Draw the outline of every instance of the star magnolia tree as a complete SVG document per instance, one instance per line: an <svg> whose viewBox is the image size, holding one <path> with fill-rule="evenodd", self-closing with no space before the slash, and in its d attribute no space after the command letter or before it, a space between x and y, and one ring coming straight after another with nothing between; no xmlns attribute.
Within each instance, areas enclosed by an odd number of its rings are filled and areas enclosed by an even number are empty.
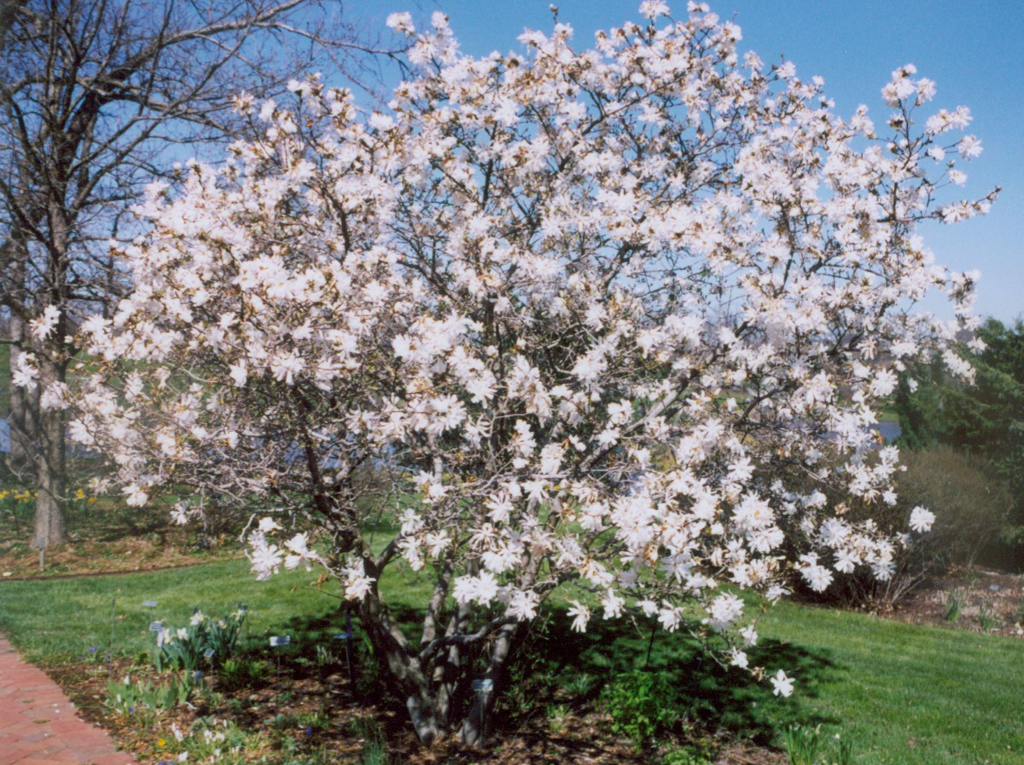
<svg viewBox="0 0 1024 765"><path fill-rule="evenodd" d="M981 151L975 137L948 137L971 120L966 108L936 112L914 127L935 86L905 65L885 88L887 137L880 137L863 106L847 121L834 114L818 80L799 80L791 63L772 67L736 50L741 31L695 4L676 22L661 2L640 7L648 21L597 34L595 49L576 51L568 25L520 37L526 52L477 58L461 55L441 13L423 33L402 13L388 23L410 37L410 78L396 89L387 113L362 114L346 92L327 88L315 77L294 84L287 104L238 102L260 137L235 145L223 168L191 165L178 188L155 187L140 211L150 231L123 253L134 287L111 321L91 317L81 329L89 355L68 386L47 385L48 405L69 407L69 432L83 445L108 455L129 504L141 505L168 485L195 495L174 511L182 521L207 511L204 498L254 512L244 540L260 579L297 564L323 566L357 608L378 660L424 742L456 730L470 742L482 741L511 650L546 598L557 589L570 603L574 629L632 614L700 636L728 662L747 668L746 648L758 639L740 590L776 599L794 574L821 591L836 574L866 567L887 578L897 547L929 526L931 513L919 508L897 534L864 520L878 503L895 503L896 448L878 449L870 427L907 359L942 352L955 372L970 369L946 347L958 331L971 328L971 277L937 266L913 228L926 217L950 222L985 211L990 199L936 206L941 187L965 180L955 163ZM419 573L434 585L415 638L400 630L388 609L381 576L398 565ZM372 545L368 528L404 494L399 531ZM952 301L956 318L946 323L910 310L931 291ZM792 681L773 666L775 692L789 694ZM476 691L473 679L492 680L494 691ZM367 498L363 468L376 475ZM30 360L20 377L36 384Z"/></svg>

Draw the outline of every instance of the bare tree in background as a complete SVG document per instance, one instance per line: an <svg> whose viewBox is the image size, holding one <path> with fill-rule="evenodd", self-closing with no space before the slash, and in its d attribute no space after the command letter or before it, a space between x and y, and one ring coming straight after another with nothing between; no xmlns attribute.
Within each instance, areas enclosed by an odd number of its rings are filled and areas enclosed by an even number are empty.
<svg viewBox="0 0 1024 765"><path fill-rule="evenodd" d="M0 0L0 313L6 314L12 370L23 352L32 352L53 379L63 380L71 329L86 315L108 310L122 283L106 242L133 233L125 229L126 213L144 185L208 143L229 140L241 126L231 108L235 95L244 90L259 98L276 93L288 79L315 66L363 84L372 79L376 57L389 53L364 42L367 38L340 16L341 2L325 5L303 0ZM68 487L64 424L61 414L42 405L38 392L7 385L10 392L11 469L38 488L34 544L46 547L66 541L64 505ZM57 316L56 323L44 330L46 316Z"/></svg>

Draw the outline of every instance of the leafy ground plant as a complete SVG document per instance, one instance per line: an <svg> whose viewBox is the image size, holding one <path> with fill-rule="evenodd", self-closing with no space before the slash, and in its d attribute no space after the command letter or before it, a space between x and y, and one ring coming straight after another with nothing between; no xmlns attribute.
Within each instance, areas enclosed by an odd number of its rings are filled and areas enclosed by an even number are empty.
<svg viewBox="0 0 1024 765"><path fill-rule="evenodd" d="M154 664L159 671L168 668L194 671L202 666L218 666L235 652L247 612L239 610L221 619L213 619L196 609L187 626L177 629L165 627L157 633L157 644L154 653Z"/></svg>
<svg viewBox="0 0 1024 765"><path fill-rule="evenodd" d="M630 739L639 751L655 737L666 730L680 716L676 710L675 697L667 680L662 674L644 671L635 671L621 674L603 690L602 699L605 708L611 718L613 731Z"/></svg>
<svg viewBox="0 0 1024 765"><path fill-rule="evenodd" d="M790 765L852 765L852 742L836 738L834 747L828 743L822 733L820 726L813 728L802 726L792 726L784 733L783 741Z"/></svg>
<svg viewBox="0 0 1024 765"><path fill-rule="evenodd" d="M955 589L949 592L946 599L946 615L945 617L947 621L954 624L959 620L964 606L962 593Z"/></svg>
<svg viewBox="0 0 1024 765"><path fill-rule="evenodd" d="M267 682L269 675L269 668L266 661L256 658L241 656L226 659L220 667L217 673L219 687L225 690L230 691L246 688L258 688Z"/></svg>
<svg viewBox="0 0 1024 765"><path fill-rule="evenodd" d="M150 680L137 681L133 682L130 676L126 676L120 681L111 680L108 687L107 706L115 714L126 716L145 711L158 712L168 711L188 701L194 690L193 684L187 675L182 677L172 677L164 683L155 683Z"/></svg>

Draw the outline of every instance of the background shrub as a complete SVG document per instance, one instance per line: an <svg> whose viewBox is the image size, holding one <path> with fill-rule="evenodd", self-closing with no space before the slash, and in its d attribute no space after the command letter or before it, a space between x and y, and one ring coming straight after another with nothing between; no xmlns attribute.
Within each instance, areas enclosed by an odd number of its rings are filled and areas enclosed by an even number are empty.
<svg viewBox="0 0 1024 765"><path fill-rule="evenodd" d="M908 519L914 506L922 506L935 513L936 521L929 533L911 536L910 545L897 552L894 575L887 581L879 581L866 571L838 577L820 597L801 587L802 594L842 605L884 610L889 610L931 577L954 568L974 565L1005 528L1014 506L1013 494L987 459L944 445L938 445L918 451L902 449L901 460L906 469L896 477L898 500L893 507L881 502L863 508L854 508L850 515L873 518L884 532L896 534L906 532Z"/></svg>

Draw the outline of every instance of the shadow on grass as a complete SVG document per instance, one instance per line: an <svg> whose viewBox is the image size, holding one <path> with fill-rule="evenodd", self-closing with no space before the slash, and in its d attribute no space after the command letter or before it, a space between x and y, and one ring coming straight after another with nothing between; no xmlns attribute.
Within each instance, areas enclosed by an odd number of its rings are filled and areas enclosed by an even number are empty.
<svg viewBox="0 0 1024 765"><path fill-rule="evenodd" d="M669 633L659 629L651 640L651 626L623 620L591 620L587 633L573 632L565 607L549 607L526 628L525 637L510 661L508 686L499 701L497 725L501 730L523 729L524 721L562 703L581 711L600 705L602 689L622 673L650 671L666 679L680 720L712 733L726 732L763 746L778 742L781 733L795 724L810 726L839 722L812 711L806 701L815 698L821 685L835 681L842 672L826 654L813 652L792 643L763 639L749 654L751 666L763 666L769 675L780 669L796 680L798 692L789 698L775 696L768 680L758 681L748 672L716 662L695 639L681 632ZM333 637L346 629L342 610L317 618L292 618L285 629L295 642L281 656L294 670L316 672L317 645L329 647L343 662L345 644ZM374 705L393 708L402 721L405 715L394 699L388 699L373 663L357 618L353 618L352 662L356 690ZM415 645L419 619L417 610L398 606L391 610Z"/></svg>
<svg viewBox="0 0 1024 765"><path fill-rule="evenodd" d="M535 685L533 693L537 703L553 702L559 690L576 692L588 687L582 702L599 700L602 688L620 674L638 671L655 672L667 681L677 713L684 722L693 723L710 732L727 731L760 744L770 744L778 734L795 724L808 725L835 722L811 711L804 702L816 696L821 684L834 678L839 670L827 656L793 644L763 638L756 649L748 650L751 666L763 666L770 675L780 668L798 681L800 692L789 699L775 696L768 680L758 681L748 672L718 663L694 638L682 632L668 633L658 628L652 640L651 625L635 624L626 620L605 621L591 620L587 633L572 632L565 610L551 610L535 625L515 660L514 673L525 679L540 677L554 681Z"/></svg>

